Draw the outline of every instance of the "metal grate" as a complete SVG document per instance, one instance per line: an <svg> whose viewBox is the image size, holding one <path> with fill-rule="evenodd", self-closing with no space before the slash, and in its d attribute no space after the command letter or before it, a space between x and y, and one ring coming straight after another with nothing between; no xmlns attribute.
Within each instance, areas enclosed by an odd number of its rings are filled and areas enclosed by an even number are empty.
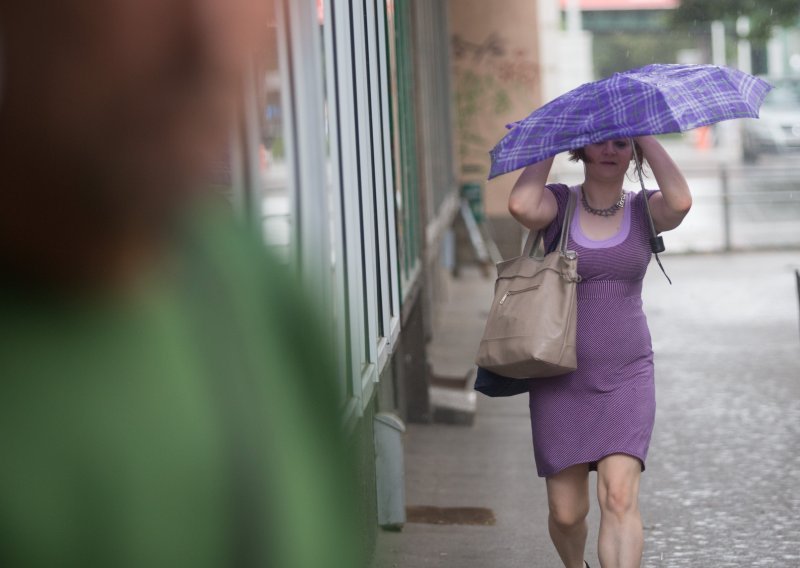
<svg viewBox="0 0 800 568"><path fill-rule="evenodd" d="M494 525L496 520L492 509L477 507L446 507L424 506L408 506L406 509L407 523L418 523L442 525L481 525L485 526Z"/></svg>

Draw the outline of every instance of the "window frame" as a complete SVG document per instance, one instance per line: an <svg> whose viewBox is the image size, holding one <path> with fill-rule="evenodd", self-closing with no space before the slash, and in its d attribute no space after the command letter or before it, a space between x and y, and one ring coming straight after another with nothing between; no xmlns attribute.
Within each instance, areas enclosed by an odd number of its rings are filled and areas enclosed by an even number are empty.
<svg viewBox="0 0 800 568"><path fill-rule="evenodd" d="M277 0L276 5L279 59L292 227L290 266L303 280L305 291L315 297L315 306L331 314L332 345L336 351L341 410L346 424L352 425L370 403L381 373L390 359L401 325L400 273L396 227L395 173L392 104L389 93L391 73L387 10L384 0ZM260 111L256 96L248 96L245 106L248 167L246 171L253 217L262 220L258 163L258 124Z"/></svg>
<svg viewBox="0 0 800 568"><path fill-rule="evenodd" d="M386 239L385 244L388 249L388 255L381 254L381 258L386 259L388 264L388 283L384 281L389 293L389 300L384 302L386 316L384 321L389 322L387 337L391 348L396 344L401 325L399 278L399 264L397 242L395 200L394 141L391 115L392 111L390 96L390 52L388 28L390 23L386 4L394 0L378 0L377 5L376 20L380 82L381 86L380 102L383 137L382 143L385 177L384 181L383 204L386 216Z"/></svg>

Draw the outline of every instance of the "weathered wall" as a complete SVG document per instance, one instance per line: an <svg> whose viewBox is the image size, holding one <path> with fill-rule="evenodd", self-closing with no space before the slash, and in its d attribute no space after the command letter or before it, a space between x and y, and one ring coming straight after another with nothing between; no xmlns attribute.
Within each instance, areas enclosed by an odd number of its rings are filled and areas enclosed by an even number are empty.
<svg viewBox="0 0 800 568"><path fill-rule="evenodd" d="M506 132L505 124L524 117L541 104L541 86L538 42L537 0L449 0L449 15L453 62L454 95L457 113L455 138L460 162L460 182L486 180L490 162L488 152ZM508 218L507 199L517 175L513 173L486 183L484 199L487 214L494 218Z"/></svg>

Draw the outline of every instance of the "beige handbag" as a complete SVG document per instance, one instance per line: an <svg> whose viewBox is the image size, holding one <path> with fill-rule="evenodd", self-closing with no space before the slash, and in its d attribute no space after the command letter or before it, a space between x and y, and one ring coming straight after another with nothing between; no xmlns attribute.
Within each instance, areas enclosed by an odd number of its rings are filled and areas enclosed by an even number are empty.
<svg viewBox="0 0 800 568"><path fill-rule="evenodd" d="M575 345L576 327L576 286L580 279L577 270L577 252L566 250L571 220L576 206L576 192L571 189L566 213L564 217L558 248L545 256L543 244L544 230L529 233L521 256L498 263L494 298L476 359L477 365L502 376L519 379L549 377L567 373L577 368Z"/></svg>

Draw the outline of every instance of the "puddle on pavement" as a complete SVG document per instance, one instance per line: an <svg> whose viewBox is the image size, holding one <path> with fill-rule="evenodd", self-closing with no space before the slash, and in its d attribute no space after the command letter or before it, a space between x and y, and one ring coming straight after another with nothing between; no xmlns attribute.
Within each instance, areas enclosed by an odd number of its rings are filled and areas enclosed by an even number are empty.
<svg viewBox="0 0 800 568"><path fill-rule="evenodd" d="M419 523L443 525L494 525L496 520L492 510L487 508L473 507L445 507L423 506L408 506L406 509L407 523Z"/></svg>

